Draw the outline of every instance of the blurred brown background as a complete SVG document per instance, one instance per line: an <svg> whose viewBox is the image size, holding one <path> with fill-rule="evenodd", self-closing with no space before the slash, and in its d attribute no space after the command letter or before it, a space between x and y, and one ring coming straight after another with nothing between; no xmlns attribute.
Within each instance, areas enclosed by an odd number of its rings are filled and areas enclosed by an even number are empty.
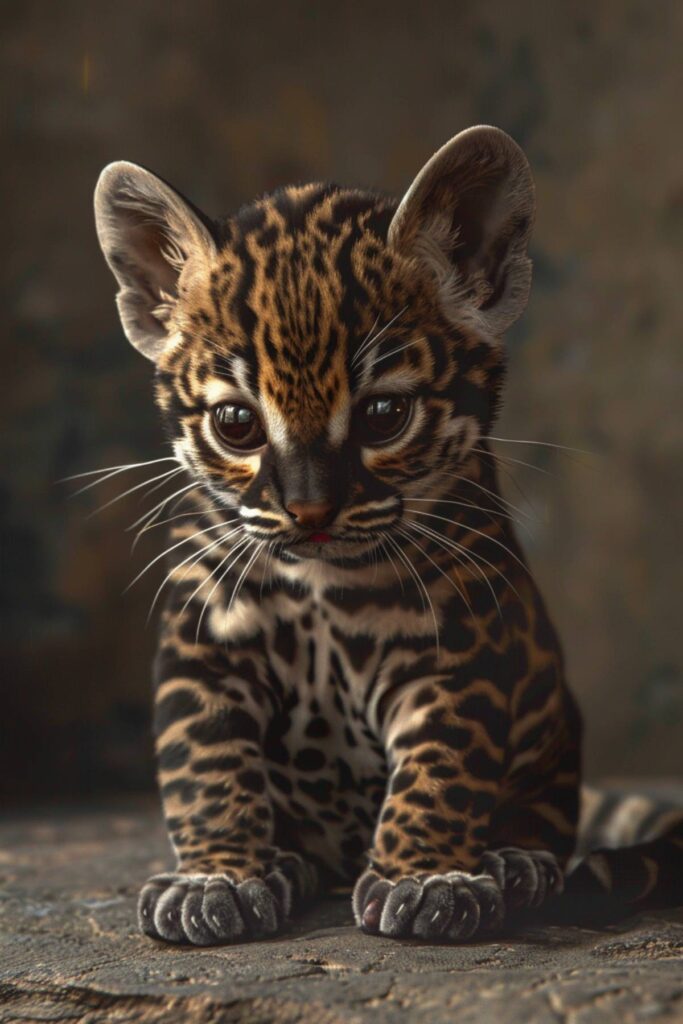
<svg viewBox="0 0 683 1024"><path fill-rule="evenodd" d="M2 698L0 786L9 798L144 789L152 784L148 675L155 630L144 621L161 569L121 597L128 582L162 545L161 530L131 556L128 526L146 507L135 494L90 519L88 513L126 488L117 479L72 501L55 481L71 472L165 455L151 400L151 366L127 345L114 312L114 283L97 249L90 199L99 170L112 159L125 158L151 166L214 215L228 212L263 190L294 180L324 178L400 192L434 149L463 127L483 121L503 126L526 148L537 176L539 211L534 245L535 283L529 310L511 334L507 405L497 434L590 449L596 456L562 455L552 448L499 444L499 453L537 465L544 473L509 463L508 496L537 510L524 542L564 637L569 673L588 720L587 764L590 774L676 774L683 768L683 663L680 643L683 416L683 287L683 143L681 137L683 6L676 2L520 2L332 3L129 0L89 3L3 3L3 237L2 568Z"/></svg>

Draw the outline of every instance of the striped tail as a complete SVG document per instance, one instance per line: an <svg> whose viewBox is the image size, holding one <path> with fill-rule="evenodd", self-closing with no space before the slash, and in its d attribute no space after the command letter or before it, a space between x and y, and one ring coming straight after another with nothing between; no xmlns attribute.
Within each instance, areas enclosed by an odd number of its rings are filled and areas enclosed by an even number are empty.
<svg viewBox="0 0 683 1024"><path fill-rule="evenodd" d="M599 791L586 788L582 791L582 808L577 855L567 877L560 909L562 918L573 920L584 917L611 919L644 909L683 904L683 797L678 794L678 800L645 795L628 794L614 790Z"/></svg>

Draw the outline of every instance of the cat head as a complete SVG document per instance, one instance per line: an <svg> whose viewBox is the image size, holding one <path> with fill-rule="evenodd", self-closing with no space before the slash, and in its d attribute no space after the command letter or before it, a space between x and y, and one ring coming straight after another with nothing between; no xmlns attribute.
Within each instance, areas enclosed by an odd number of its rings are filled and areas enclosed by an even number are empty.
<svg viewBox="0 0 683 1024"><path fill-rule="evenodd" d="M125 161L108 165L101 174L94 200L100 246L119 286L117 305L128 340L156 365L156 396L180 460L216 503L239 510L244 529L261 539L279 539L296 558L358 552L399 520L404 498L437 492L487 432L495 414L504 365L502 335L526 306L531 276L527 247L534 214L534 189L528 162L519 147L502 131L482 125L460 133L437 152L420 171L400 203L374 194L318 184L284 188L255 202L228 219L214 222L151 171Z"/></svg>

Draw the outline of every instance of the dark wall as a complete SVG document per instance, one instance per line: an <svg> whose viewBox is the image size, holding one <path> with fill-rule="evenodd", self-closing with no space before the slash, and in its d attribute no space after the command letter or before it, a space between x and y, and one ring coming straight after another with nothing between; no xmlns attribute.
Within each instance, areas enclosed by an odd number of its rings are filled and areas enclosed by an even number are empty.
<svg viewBox="0 0 683 1024"><path fill-rule="evenodd" d="M160 530L131 556L128 526L146 507L135 494L90 519L90 512L125 489L117 478L73 501L57 478L95 467L153 458L165 453L150 397L150 365L126 345L114 311L114 285L96 246L90 198L100 168L111 159L128 158L154 168L211 213L226 213L265 189L297 179L326 178L400 192L434 149L467 125L485 121L503 126L526 148L537 176L539 211L534 247L535 283L529 310L511 335L507 406L497 434L590 449L596 456L563 455L553 449L500 443L498 452L540 467L543 473L508 462L510 500L537 508L525 544L565 639L570 676L589 720L587 764L593 773L676 773L682 768L683 682L680 629L682 487L683 159L680 124L683 7L676 2L472 3L234 3L217 0L74 3L4 3L2 45L4 85L3 232L2 573L3 700L0 786L11 796L146 787L151 781L148 668L155 634L144 618L161 575L158 565L124 597L126 584L161 547Z"/></svg>

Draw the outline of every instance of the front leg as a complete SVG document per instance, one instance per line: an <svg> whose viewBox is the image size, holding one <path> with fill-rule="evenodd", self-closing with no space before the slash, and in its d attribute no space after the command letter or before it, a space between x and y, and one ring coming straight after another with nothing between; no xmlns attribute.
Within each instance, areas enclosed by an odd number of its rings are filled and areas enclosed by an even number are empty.
<svg viewBox="0 0 683 1024"><path fill-rule="evenodd" d="M148 935L168 941L208 945L272 935L284 924L295 906L313 893L316 873L298 854L280 851L273 844L273 811L267 789L261 743L273 707L267 690L257 680L255 667L246 656L230 655L211 646L184 642L176 635L169 617L157 662L157 687L154 714L159 781L167 826L177 857L177 870L152 877L142 889L138 911L140 927Z"/></svg>
<svg viewBox="0 0 683 1024"><path fill-rule="evenodd" d="M506 712L504 697L483 679L456 697L435 678L404 689L386 713L385 739L388 763L394 767L370 855L370 867L356 885L353 901L356 922L367 932L396 937L412 937L457 941L500 927L504 911L501 885L480 866L488 843L492 812L499 794L503 770ZM481 721L483 708L489 711L489 728Z"/></svg>

